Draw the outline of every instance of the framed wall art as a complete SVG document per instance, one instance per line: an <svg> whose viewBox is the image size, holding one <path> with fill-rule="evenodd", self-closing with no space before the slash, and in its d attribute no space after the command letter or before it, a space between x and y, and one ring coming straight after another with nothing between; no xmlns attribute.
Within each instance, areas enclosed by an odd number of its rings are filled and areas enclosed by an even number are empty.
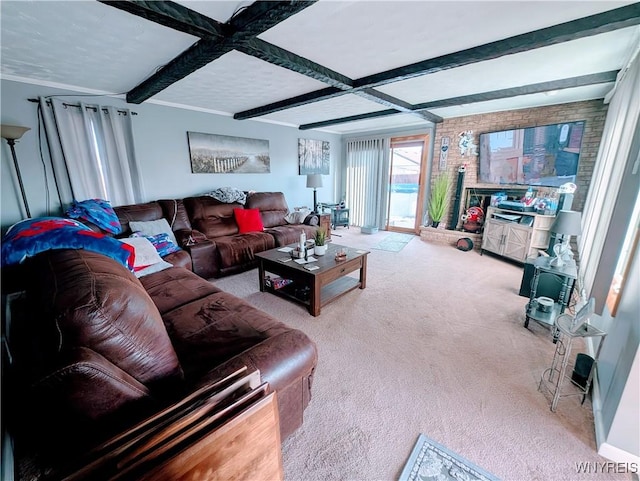
<svg viewBox="0 0 640 481"><path fill-rule="evenodd" d="M270 173L269 140L246 138L193 132L187 132L192 173Z"/></svg>
<svg viewBox="0 0 640 481"><path fill-rule="evenodd" d="M330 161L330 143L326 141L306 139L298 139L299 175L316 174L329 175Z"/></svg>

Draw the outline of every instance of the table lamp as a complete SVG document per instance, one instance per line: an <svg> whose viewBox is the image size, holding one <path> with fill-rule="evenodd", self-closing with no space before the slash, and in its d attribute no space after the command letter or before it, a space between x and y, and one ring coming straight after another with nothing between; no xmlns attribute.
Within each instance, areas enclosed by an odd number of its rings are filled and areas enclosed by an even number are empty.
<svg viewBox="0 0 640 481"><path fill-rule="evenodd" d="M10 148L15 169L27 218L31 218L30 211L21 174L15 151L15 142L21 138L31 128L4 124L0 126L0 136L6 140Z"/></svg>
<svg viewBox="0 0 640 481"><path fill-rule="evenodd" d="M312 209L315 213L317 206L317 196L316 189L323 186L321 174L307 174L306 187L309 188L313 188L313 207Z"/></svg>
<svg viewBox="0 0 640 481"><path fill-rule="evenodd" d="M550 228L550 231L562 236L562 241L553 247L553 251L555 255L554 259L550 262L552 266L561 267L573 261L573 253L569 244L571 235L581 235L581 216L580 212L567 210L560 210Z"/></svg>

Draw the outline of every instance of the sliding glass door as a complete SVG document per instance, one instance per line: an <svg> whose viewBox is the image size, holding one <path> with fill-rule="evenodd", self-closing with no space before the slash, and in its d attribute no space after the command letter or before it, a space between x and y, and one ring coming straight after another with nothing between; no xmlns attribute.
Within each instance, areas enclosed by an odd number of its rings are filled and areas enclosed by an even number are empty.
<svg viewBox="0 0 640 481"><path fill-rule="evenodd" d="M423 215L424 195L423 183L425 178L428 136L391 138L390 165L388 199L388 205L386 229L390 231L409 232L417 232Z"/></svg>

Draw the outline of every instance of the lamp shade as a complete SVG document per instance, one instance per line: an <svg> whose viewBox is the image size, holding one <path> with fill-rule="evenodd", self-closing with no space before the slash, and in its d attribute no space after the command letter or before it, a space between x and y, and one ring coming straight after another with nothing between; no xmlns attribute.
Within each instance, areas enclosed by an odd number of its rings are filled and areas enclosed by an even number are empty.
<svg viewBox="0 0 640 481"><path fill-rule="evenodd" d="M581 234L581 216L580 212L567 210L561 210L557 215L550 229L551 232L563 235L570 235L577 236Z"/></svg>
<svg viewBox="0 0 640 481"><path fill-rule="evenodd" d="M0 137L1 137L7 140L17 140L21 138L24 134L26 132L30 130L30 128L26 127L7 125L0 125Z"/></svg>
<svg viewBox="0 0 640 481"><path fill-rule="evenodd" d="M309 188L313 188L315 189L323 186L321 174L311 174L307 175L306 187Z"/></svg>

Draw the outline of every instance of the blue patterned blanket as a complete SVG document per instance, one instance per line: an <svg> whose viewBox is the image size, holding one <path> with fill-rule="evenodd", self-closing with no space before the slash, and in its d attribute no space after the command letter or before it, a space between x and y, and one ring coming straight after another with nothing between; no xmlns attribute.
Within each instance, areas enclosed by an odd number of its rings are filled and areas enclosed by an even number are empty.
<svg viewBox="0 0 640 481"><path fill-rule="evenodd" d="M108 201L100 199L90 199L79 202L74 201L72 206L66 211L66 215L71 218L85 220L91 222L104 231L113 234L117 234L121 233L121 224L111 205Z"/></svg>
<svg viewBox="0 0 640 481"><path fill-rule="evenodd" d="M7 232L2 240L1 253L1 266L22 263L26 258L34 256L42 252L55 249L85 249L105 255L118 261L132 271L135 258L135 252L133 247L105 234L96 232L76 220L56 217L43 217L24 220L12 226Z"/></svg>

